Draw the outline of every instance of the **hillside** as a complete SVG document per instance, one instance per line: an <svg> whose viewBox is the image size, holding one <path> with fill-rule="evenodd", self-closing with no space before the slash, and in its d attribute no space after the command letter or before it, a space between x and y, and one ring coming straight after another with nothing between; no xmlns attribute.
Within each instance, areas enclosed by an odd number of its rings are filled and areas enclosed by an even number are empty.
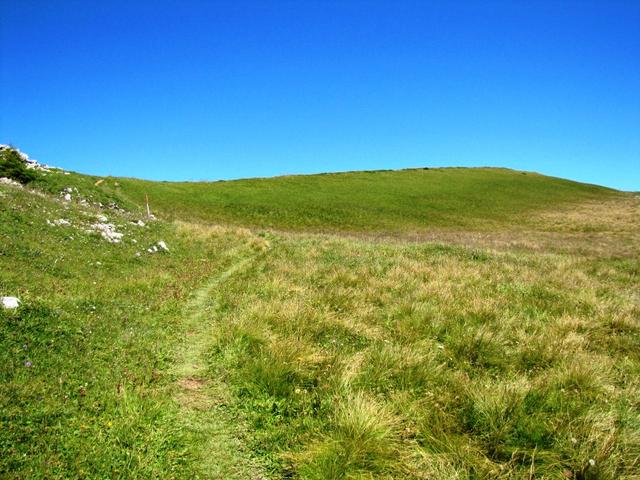
<svg viewBox="0 0 640 480"><path fill-rule="evenodd" d="M528 214L570 203L613 198L618 193L609 189L531 173L501 169L479 168L439 168L392 171L381 171L281 177L220 182L155 182L127 179L116 179L122 192L138 204L142 204L146 193L153 208L168 218L190 218L198 221L290 230L349 232L422 232L434 228L489 230L522 222Z"/></svg>
<svg viewBox="0 0 640 480"><path fill-rule="evenodd" d="M640 199L634 195L549 177L497 169L440 169L318 175L208 183L161 183L89 176L55 170L42 171L25 186L0 181L0 295L19 298L18 309L0 309L0 478L406 479L521 478L633 479L640 467ZM143 201L147 193L157 219L147 219Z"/></svg>

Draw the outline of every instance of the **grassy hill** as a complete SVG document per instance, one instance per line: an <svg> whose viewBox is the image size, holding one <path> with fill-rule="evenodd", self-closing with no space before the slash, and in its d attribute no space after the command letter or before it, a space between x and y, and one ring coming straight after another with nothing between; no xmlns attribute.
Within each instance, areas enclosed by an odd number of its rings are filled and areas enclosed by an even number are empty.
<svg viewBox="0 0 640 480"><path fill-rule="evenodd" d="M208 183L160 183L49 172L24 187L0 184L0 294L20 297L18 310L0 310L0 478L235 478L366 479L536 478L635 479L640 465L640 202L637 196L573 182L500 169L437 169L319 175ZM100 234L106 223L123 236L112 244ZM145 192L159 219L148 221L143 209ZM393 232L394 241L369 237ZM152 250L161 240L170 251ZM60 196L70 187L70 201ZM443 235L428 239L431 230Z"/></svg>
<svg viewBox="0 0 640 480"><path fill-rule="evenodd" d="M491 168L441 168L391 171L358 172L213 182L153 182L129 179L117 179L122 193L139 204L144 203L144 194L148 195L152 207L167 218L189 218L197 221L290 230L391 232L422 231L434 228L460 228L484 230L521 222L528 213L556 207L561 204L610 198L618 193L609 189L531 173Z"/></svg>

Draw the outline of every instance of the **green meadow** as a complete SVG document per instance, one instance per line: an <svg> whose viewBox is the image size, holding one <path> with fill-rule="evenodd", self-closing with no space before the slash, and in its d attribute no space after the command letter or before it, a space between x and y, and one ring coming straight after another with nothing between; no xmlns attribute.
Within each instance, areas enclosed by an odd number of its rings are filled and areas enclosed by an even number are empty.
<svg viewBox="0 0 640 480"><path fill-rule="evenodd" d="M613 190L539 175L534 173L492 168L438 168L395 171L352 172L333 174L287 176L274 178L211 182L153 182L131 179L119 179L120 190L135 203L142 204L147 194L153 207L169 219L187 219L204 223L226 224L297 231L398 233L423 232L433 228L490 230L499 225L508 225L530 212L569 202L601 199L615 194Z"/></svg>
<svg viewBox="0 0 640 480"><path fill-rule="evenodd" d="M640 473L640 198L635 194L512 170L447 168L331 174L217 182L171 183L48 172L21 186L0 184L0 295L20 298L20 308L0 310L0 477L15 479L111 478L214 479L633 479ZM122 236L116 244L105 240L96 224L109 224ZM156 220L146 218L146 196ZM71 187L70 201L59 193Z"/></svg>

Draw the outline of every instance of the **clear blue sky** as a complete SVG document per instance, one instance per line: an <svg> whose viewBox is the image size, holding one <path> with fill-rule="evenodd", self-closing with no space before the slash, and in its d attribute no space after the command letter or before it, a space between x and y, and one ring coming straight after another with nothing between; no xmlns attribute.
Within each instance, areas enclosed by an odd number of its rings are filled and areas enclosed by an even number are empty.
<svg viewBox="0 0 640 480"><path fill-rule="evenodd" d="M559 1L450 2L270 1L58 1L0 0L0 143L11 143L44 162L81 172L161 179L223 179L296 173L431 166L502 166L533 171L631 190L640 190L640 1L563 2Z"/></svg>

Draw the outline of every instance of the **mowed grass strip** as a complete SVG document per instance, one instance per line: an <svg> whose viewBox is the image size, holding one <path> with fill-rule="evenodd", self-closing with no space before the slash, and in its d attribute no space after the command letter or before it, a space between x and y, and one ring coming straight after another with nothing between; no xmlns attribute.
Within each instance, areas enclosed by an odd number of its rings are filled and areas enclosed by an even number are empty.
<svg viewBox="0 0 640 480"><path fill-rule="evenodd" d="M225 270L217 272L192 294L184 309L184 336L176 353L176 359L172 371L176 378L177 400L180 405L180 427L191 435L192 447L197 453L197 459L193 464L201 478L239 480L264 478L258 460L252 455L242 437L246 433L241 420L231 414L226 406L230 401L229 389L219 378L207 378L208 366L205 355L212 340L210 333L221 320L218 313L217 291L229 278L247 268L268 249L268 242L245 232L236 232L236 245L230 248L220 259L222 264L227 266ZM181 224L178 228L192 235L199 230L192 225ZM219 239L210 229L206 239L214 242ZM202 236L202 230L196 234Z"/></svg>
<svg viewBox="0 0 640 480"><path fill-rule="evenodd" d="M262 267L226 283L218 293L225 316L213 333L215 344L210 353L211 377L223 378L232 386L238 408L254 430L252 448L266 456L277 476L312 479L373 478L593 478L610 479L635 478L640 466L640 339L639 258L617 261L560 255L493 253L439 245L385 246L352 241L283 239L276 242Z"/></svg>

